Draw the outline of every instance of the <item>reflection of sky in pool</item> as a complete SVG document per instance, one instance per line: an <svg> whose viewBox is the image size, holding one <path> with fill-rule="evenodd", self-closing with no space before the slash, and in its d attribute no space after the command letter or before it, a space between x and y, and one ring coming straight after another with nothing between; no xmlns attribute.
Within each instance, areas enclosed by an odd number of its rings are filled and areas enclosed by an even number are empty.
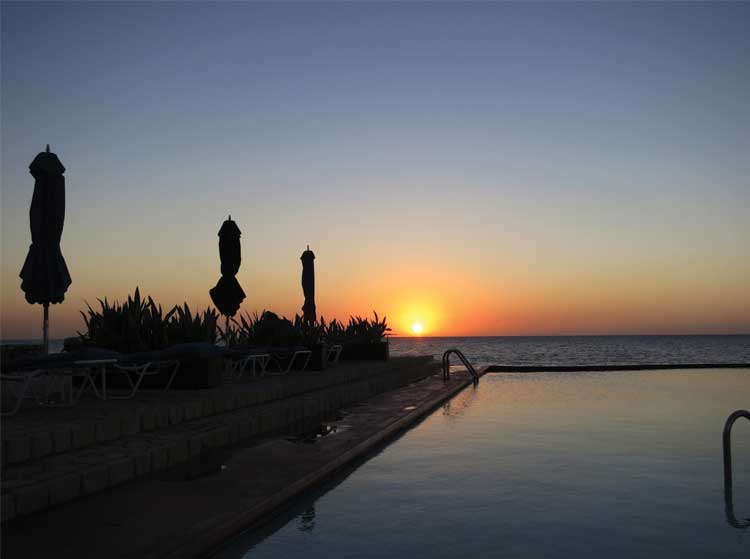
<svg viewBox="0 0 750 559"><path fill-rule="evenodd" d="M725 418L737 408L750 408L750 371L741 370L598 373L492 374L483 377L478 388L466 390L348 476L334 480L327 488L296 503L293 509L259 532L241 536L220 557L352 557L572 557L748 557L750 529L739 530L727 524L724 507L721 435ZM750 518L750 423L740 419L733 430L734 495L736 517Z"/></svg>

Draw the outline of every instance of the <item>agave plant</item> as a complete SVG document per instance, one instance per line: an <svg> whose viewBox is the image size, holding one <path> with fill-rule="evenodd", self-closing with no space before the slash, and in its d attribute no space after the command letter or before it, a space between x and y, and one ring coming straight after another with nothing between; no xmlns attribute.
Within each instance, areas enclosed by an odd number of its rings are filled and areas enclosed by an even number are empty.
<svg viewBox="0 0 750 559"><path fill-rule="evenodd" d="M280 317L275 313L264 310L260 315L256 312L251 315L240 315L239 321L232 319L235 328L225 332L219 328L223 340L233 346L245 347L250 346L281 346L298 345L301 341L300 333L292 322L285 317Z"/></svg>
<svg viewBox="0 0 750 559"><path fill-rule="evenodd" d="M326 329L324 320L313 322L305 321L300 315L295 315L294 322L273 312L264 310L260 315L256 312L251 315L240 315L239 320L231 319L234 328L224 329L218 327L220 338L226 344L233 347L262 346L280 346L301 345L312 347L327 340Z"/></svg>
<svg viewBox="0 0 750 559"><path fill-rule="evenodd" d="M106 297L102 300L98 299L100 310L94 310L87 302L87 314L81 312L87 331L78 333L83 343L125 352L132 352L163 348L167 343L166 326L171 316L171 312L164 316L161 306L157 306L151 298L142 299L137 286L133 296L128 296L126 303L121 304L116 301L111 304Z"/></svg>
<svg viewBox="0 0 750 559"><path fill-rule="evenodd" d="M172 317L167 324L167 339L170 345L179 343L200 342L205 342L213 344L217 341L217 330L218 313L213 309L206 309L203 313L197 312L193 315L187 303L182 306L177 306L168 314Z"/></svg>
<svg viewBox="0 0 750 559"><path fill-rule="evenodd" d="M162 349L172 344L197 341L213 343L216 341L216 329L217 316L214 310L201 312L193 316L187 304L182 307L176 306L164 315L161 305L156 304L151 297L142 298L137 286L133 296L129 295L125 303L110 303L106 297L102 300L98 298L100 310L95 310L87 303L87 313L81 312L86 326L85 332L77 332L82 343L127 353Z"/></svg>
<svg viewBox="0 0 750 559"><path fill-rule="evenodd" d="M260 320L259 315L255 311L252 315L240 316L239 322L234 318L229 319L235 328L230 327L223 329L219 326L217 326L220 338L228 348L238 346L243 347L255 345L256 329L257 324Z"/></svg>
<svg viewBox="0 0 750 559"><path fill-rule="evenodd" d="M268 311L264 311L255 325L254 332L254 343L261 346L291 346L300 344L300 336L293 323L285 317L280 317L275 313Z"/></svg>
<svg viewBox="0 0 750 559"><path fill-rule="evenodd" d="M324 320L321 316L320 321L306 321L301 315L295 315L294 328L298 335L298 339L300 344L307 347L313 347L322 343L326 340L326 332Z"/></svg>
<svg viewBox="0 0 750 559"><path fill-rule="evenodd" d="M371 322L369 319L356 316L351 317L346 329L346 339L352 343L376 343L384 340L391 328L387 326L386 316L380 321L377 312L374 312L374 318Z"/></svg>
<svg viewBox="0 0 750 559"><path fill-rule="evenodd" d="M347 336L346 327L339 321L334 318L327 325L324 317L321 316L320 322L323 332L323 336L326 342L332 345L337 344L344 344L347 340Z"/></svg>

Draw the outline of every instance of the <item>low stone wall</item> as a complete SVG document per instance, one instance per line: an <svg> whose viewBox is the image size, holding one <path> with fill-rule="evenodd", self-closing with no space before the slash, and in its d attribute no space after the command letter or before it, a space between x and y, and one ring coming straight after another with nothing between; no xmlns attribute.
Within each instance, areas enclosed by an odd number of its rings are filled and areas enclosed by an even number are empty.
<svg viewBox="0 0 750 559"><path fill-rule="evenodd" d="M298 423L324 417L343 407L413 382L438 372L439 364L430 357L394 358L388 362L343 364L327 371L301 373L230 385L210 390L142 393L137 400L89 401L68 409L27 410L3 421L2 521L34 512L184 463L202 452L288 429Z"/></svg>

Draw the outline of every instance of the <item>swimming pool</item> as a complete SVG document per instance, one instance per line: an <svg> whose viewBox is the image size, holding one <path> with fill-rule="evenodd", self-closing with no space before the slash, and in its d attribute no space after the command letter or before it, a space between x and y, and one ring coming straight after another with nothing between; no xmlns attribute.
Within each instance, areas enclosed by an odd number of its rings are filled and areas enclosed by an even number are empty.
<svg viewBox="0 0 750 559"><path fill-rule="evenodd" d="M261 529L241 535L216 556L222 558L309 557L488 557L501 554L506 557L747 557L750 549L750 531L731 527L725 516L721 435L725 419L734 409L750 407L750 370L715 370L707 371L672 371L504 374L485 374L477 388L468 388L426 418L423 422L352 470L305 497ZM737 518L750 518L750 423L740 420L733 430L734 502Z"/></svg>

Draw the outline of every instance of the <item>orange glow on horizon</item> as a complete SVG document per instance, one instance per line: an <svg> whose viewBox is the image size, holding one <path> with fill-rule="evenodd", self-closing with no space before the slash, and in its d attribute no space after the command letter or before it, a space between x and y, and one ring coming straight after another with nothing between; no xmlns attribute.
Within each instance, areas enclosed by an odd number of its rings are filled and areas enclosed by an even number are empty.
<svg viewBox="0 0 750 559"><path fill-rule="evenodd" d="M322 241L316 249L316 301L319 315L347 322L352 315L373 318L373 310L392 327L392 336L450 336L727 333L748 333L750 306L746 297L745 263L741 275L726 277L707 271L676 281L670 267L630 268L627 283L619 267L593 266L580 261L579 267L528 263L518 258L484 262L484 269L478 274L468 260L461 266L443 268L434 263L439 259L425 254L416 259L411 252L397 253L376 244L364 254L347 245L327 246ZM165 308L186 302L195 310L212 306L208 293L218 277L218 258L214 240L207 234L199 239L202 258L191 258L174 246L169 260L177 267L153 266L134 269L108 253L97 254L95 259L84 258L84 252L64 249L70 270L75 270L74 281L63 303L50 308L52 338L71 336L85 327L79 312L88 300L95 307L97 297L124 300L138 284L142 295L150 295ZM264 246L249 234L242 253L247 255L237 277L248 296L239 312L244 315L269 310L291 318L302 310L303 296L300 284L299 248L295 245L280 250L273 246ZM2 316L3 339L35 338L40 333L41 307L26 304L16 275L20 265L3 267ZM129 259L152 262L139 246L128 246ZM17 248L15 261L23 262L22 248ZM183 278L174 270L191 270ZM382 270L371 262L385 262ZM414 328L415 323L423 326L418 334Z"/></svg>

